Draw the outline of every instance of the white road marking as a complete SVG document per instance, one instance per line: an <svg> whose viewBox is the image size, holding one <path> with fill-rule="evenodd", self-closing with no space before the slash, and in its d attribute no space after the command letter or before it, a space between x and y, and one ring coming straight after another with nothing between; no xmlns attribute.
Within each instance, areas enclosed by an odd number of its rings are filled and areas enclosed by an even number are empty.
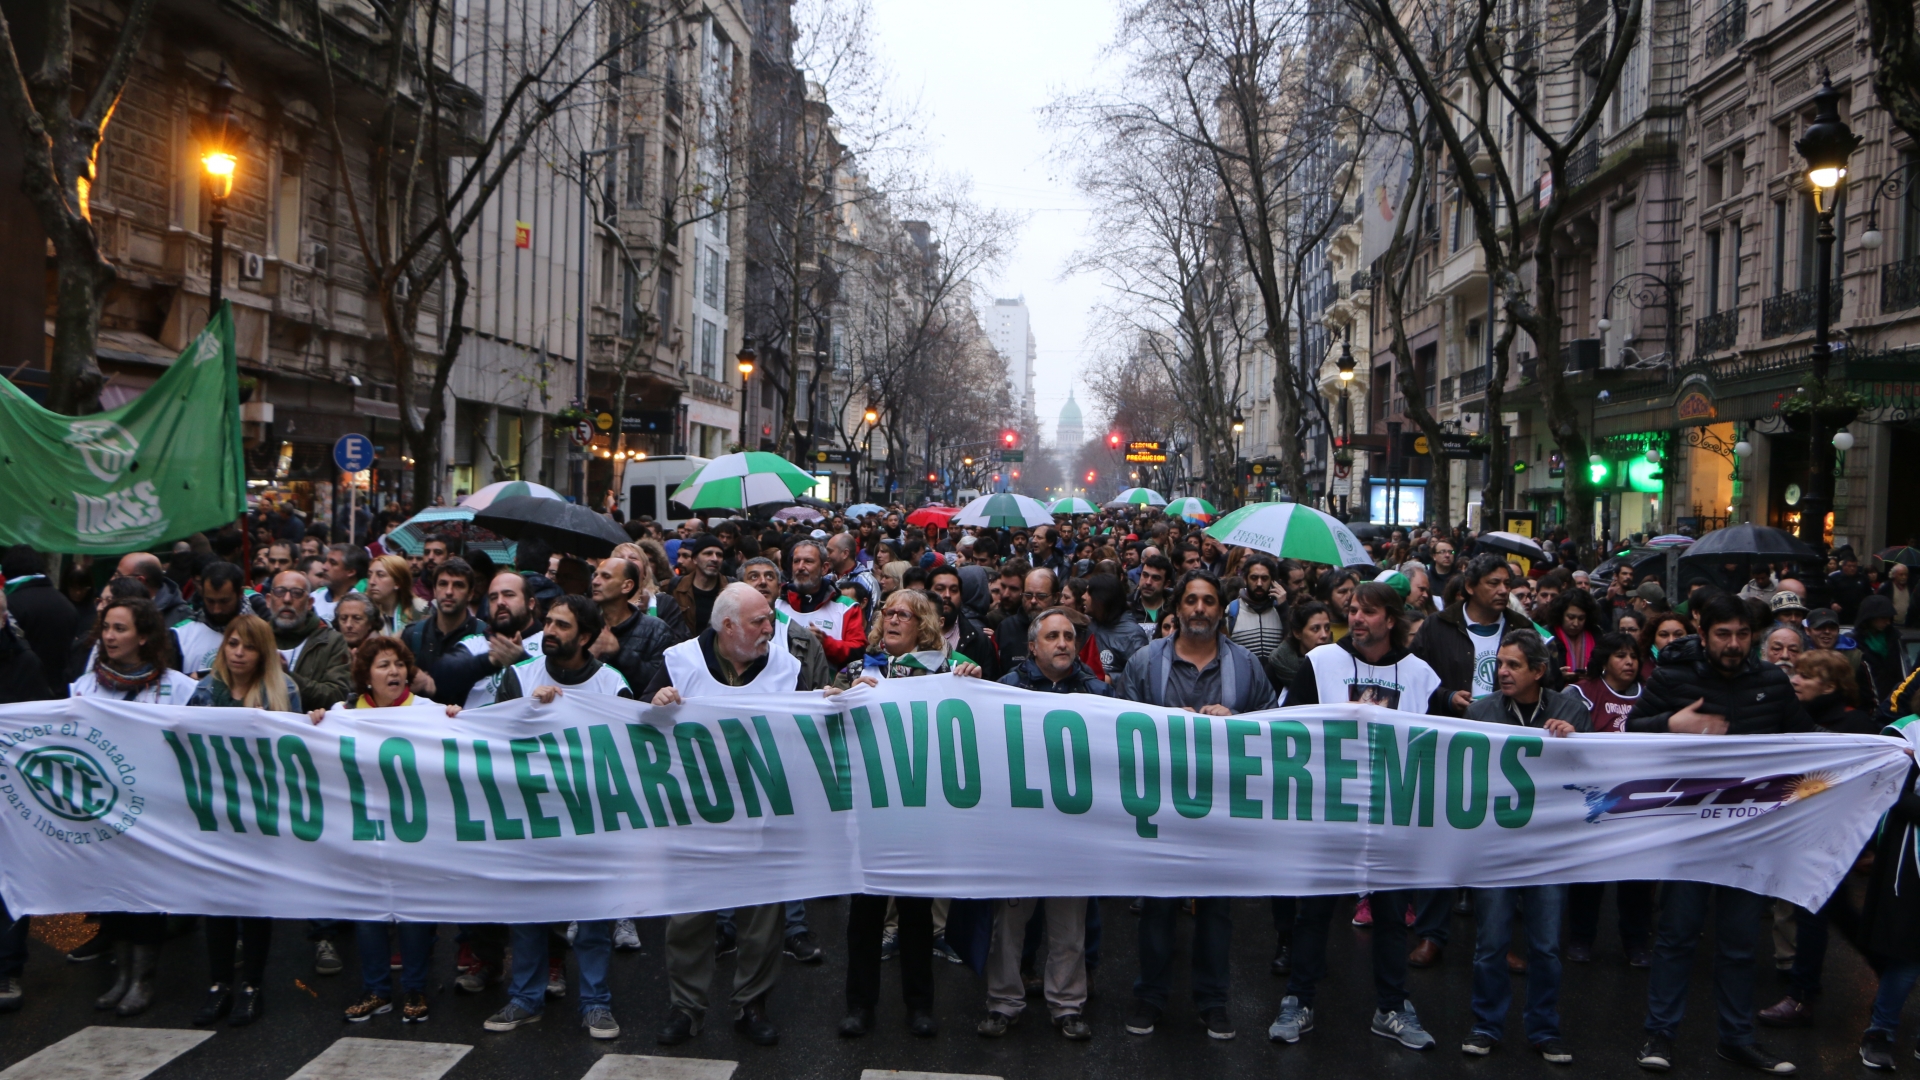
<svg viewBox="0 0 1920 1080"><path fill-rule="evenodd" d="M473 1048L468 1045L341 1037L287 1080L339 1080L350 1077L354 1080L438 1080Z"/></svg>
<svg viewBox="0 0 1920 1080"><path fill-rule="evenodd" d="M737 1062L711 1059L679 1058L630 1055L609 1055L602 1058L583 1076L581 1080L729 1080L737 1067Z"/></svg>
<svg viewBox="0 0 1920 1080"><path fill-rule="evenodd" d="M140 1080L212 1036L212 1032L177 1029L89 1026L0 1072L0 1080Z"/></svg>

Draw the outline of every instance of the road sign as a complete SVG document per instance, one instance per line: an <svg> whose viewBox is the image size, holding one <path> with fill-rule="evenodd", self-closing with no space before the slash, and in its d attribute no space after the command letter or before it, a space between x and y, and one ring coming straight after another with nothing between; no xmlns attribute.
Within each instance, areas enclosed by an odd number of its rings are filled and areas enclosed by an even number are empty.
<svg viewBox="0 0 1920 1080"><path fill-rule="evenodd" d="M1330 494L1337 496L1349 496L1351 492L1352 481L1348 478L1340 477L1332 481L1330 487Z"/></svg>
<svg viewBox="0 0 1920 1080"><path fill-rule="evenodd" d="M596 415L594 419L594 426L599 430L603 432L609 432L612 430L614 421L611 413L603 411Z"/></svg>
<svg viewBox="0 0 1920 1080"><path fill-rule="evenodd" d="M662 434L671 430L674 422L673 412L667 410L646 411L623 413L621 419L621 431L630 434Z"/></svg>
<svg viewBox="0 0 1920 1080"><path fill-rule="evenodd" d="M853 452L842 449L822 449L814 451L812 458L817 464L850 464L853 460Z"/></svg>
<svg viewBox="0 0 1920 1080"><path fill-rule="evenodd" d="M1418 455L1428 455L1430 452L1430 446L1429 441L1425 435L1421 434L1416 436L1413 443L1414 453Z"/></svg>
<svg viewBox="0 0 1920 1080"><path fill-rule="evenodd" d="M998 457L1001 462L1024 462L1024 450L1001 450Z"/></svg>
<svg viewBox="0 0 1920 1080"><path fill-rule="evenodd" d="M336 465L344 472L357 473L369 469L373 464L375 456L375 447L366 436L354 433L341 436L335 443L333 454Z"/></svg>
<svg viewBox="0 0 1920 1080"><path fill-rule="evenodd" d="M577 446L584 447L590 444L594 436L594 424L590 421L583 419L576 423L572 436L573 441Z"/></svg>

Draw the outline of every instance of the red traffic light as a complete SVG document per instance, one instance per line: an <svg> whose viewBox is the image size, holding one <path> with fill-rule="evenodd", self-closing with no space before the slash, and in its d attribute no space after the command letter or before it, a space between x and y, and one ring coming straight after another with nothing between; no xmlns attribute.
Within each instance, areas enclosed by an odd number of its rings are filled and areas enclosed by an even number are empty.
<svg viewBox="0 0 1920 1080"><path fill-rule="evenodd" d="M1092 470L1089 470L1086 475L1086 482L1090 484L1095 482L1096 476L1096 472Z"/></svg>
<svg viewBox="0 0 1920 1080"><path fill-rule="evenodd" d="M1005 430L1002 435L1003 443L1008 447L1014 446L1017 440L1017 434L1012 430Z"/></svg>
<svg viewBox="0 0 1920 1080"><path fill-rule="evenodd" d="M931 483L937 482L938 478L937 473L930 472L927 477L928 482Z"/></svg>
<svg viewBox="0 0 1920 1080"><path fill-rule="evenodd" d="M1110 434L1108 440L1110 447L1116 449L1120 447L1122 440L1121 435L1116 432Z"/></svg>

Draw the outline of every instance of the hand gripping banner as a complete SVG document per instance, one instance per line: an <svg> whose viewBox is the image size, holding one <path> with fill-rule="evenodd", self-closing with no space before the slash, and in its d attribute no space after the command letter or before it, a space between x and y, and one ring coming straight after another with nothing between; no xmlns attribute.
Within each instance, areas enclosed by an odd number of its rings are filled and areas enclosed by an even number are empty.
<svg viewBox="0 0 1920 1080"><path fill-rule="evenodd" d="M524 699L446 717L438 707L334 712L316 727L298 715L79 699L0 708L0 892L14 914L123 910L253 916L521 922L659 915L850 892L961 897L1068 895L1303 895L1420 887L1685 879L1733 885L1817 909L1849 867L1909 773L1905 741L1875 736L1725 737L1599 734L1550 739L1538 731L1336 704L1218 718L1100 698L1044 695L947 675L891 681L830 699L812 693L709 698L662 710L599 695L567 694L545 707Z"/></svg>

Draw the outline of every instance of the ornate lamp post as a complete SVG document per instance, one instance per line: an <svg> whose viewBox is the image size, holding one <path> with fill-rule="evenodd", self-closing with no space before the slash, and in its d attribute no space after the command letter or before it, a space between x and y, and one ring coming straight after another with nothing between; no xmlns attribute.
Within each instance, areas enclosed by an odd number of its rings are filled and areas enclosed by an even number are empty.
<svg viewBox="0 0 1920 1080"><path fill-rule="evenodd" d="M748 393L749 381L755 369L757 354L751 346L744 344L736 355L737 368L741 376L740 397L740 442L743 451L749 449L747 416L748 408Z"/></svg>
<svg viewBox="0 0 1920 1080"><path fill-rule="evenodd" d="M1848 158L1862 141L1837 114L1838 93L1827 76L1823 76L1822 86L1815 96L1816 117L1794 148L1808 162L1806 177L1818 218L1818 260L1815 295L1816 314L1808 415L1810 448L1808 477L1801 497L1800 540L1824 549L1825 518L1831 506L1833 458L1822 410L1824 400L1832 394L1828 384L1830 357L1831 309L1829 300L1835 235L1834 225L1835 193L1846 178Z"/></svg>
<svg viewBox="0 0 1920 1080"><path fill-rule="evenodd" d="M211 206L209 221L211 265L209 271L209 321L216 316L223 297L224 257L224 235L227 223L226 205L232 191L237 162L231 146L244 136L232 113L231 102L235 87L228 78L223 64L209 94L209 118L206 133L206 147L202 159Z"/></svg>

